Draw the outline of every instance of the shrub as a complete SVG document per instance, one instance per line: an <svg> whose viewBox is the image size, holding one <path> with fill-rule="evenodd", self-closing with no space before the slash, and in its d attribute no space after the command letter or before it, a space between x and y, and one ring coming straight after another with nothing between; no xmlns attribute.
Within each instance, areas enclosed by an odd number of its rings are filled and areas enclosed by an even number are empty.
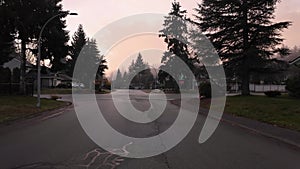
<svg viewBox="0 0 300 169"><path fill-rule="evenodd" d="M101 91L101 85L99 84L95 84L95 90L97 91Z"/></svg>
<svg viewBox="0 0 300 169"><path fill-rule="evenodd" d="M211 91L211 86L209 82L204 82L206 83L201 83L199 87L200 95L205 97L206 98L211 98L211 94L212 96Z"/></svg>
<svg viewBox="0 0 300 169"><path fill-rule="evenodd" d="M300 76L292 78L291 77L288 81L287 79L287 84L286 88L289 93L290 96L300 98Z"/></svg>
<svg viewBox="0 0 300 169"><path fill-rule="evenodd" d="M266 96L270 97L274 97L281 96L281 92L277 91L268 91L264 93Z"/></svg>
<svg viewBox="0 0 300 169"><path fill-rule="evenodd" d="M111 84L112 86L111 82L107 81L104 81L104 84L103 89L111 90Z"/></svg>

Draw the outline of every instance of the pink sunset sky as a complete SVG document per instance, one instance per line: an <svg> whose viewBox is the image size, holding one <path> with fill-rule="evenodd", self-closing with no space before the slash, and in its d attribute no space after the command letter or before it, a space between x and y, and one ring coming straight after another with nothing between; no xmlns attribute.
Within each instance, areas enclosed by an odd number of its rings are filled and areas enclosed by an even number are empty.
<svg viewBox="0 0 300 169"><path fill-rule="evenodd" d="M63 0L64 9L72 12L76 12L80 15L73 17L75 16L69 16L67 19L68 31L69 29L71 37L77 28L79 24L82 24L86 33L88 37L92 37L102 28L111 23L119 19L136 14L147 13L159 13L166 14L170 11L173 0ZM284 44L292 47L296 45L300 45L300 39L298 31L300 30L300 0L283 0L278 6L276 12L276 21L292 21L293 25L289 29L284 31L283 35L285 39ZM188 11L189 16L195 14L194 8L197 7L197 3L202 2L199 0L176 0L181 3L182 7ZM114 60L108 58L110 68L109 72L113 71L118 65ZM151 63L153 65L157 65L160 61ZM147 58L144 60L148 61ZM102 42L98 42L99 44Z"/></svg>

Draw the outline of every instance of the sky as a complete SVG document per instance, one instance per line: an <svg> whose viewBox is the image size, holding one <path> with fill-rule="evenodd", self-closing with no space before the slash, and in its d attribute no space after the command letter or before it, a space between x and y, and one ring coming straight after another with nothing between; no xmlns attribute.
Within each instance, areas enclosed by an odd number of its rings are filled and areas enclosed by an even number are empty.
<svg viewBox="0 0 300 169"><path fill-rule="evenodd" d="M67 16L67 28L70 32L70 37L77 29L79 24L82 24L88 37L94 37L101 29L114 22L122 18L137 14L148 13L161 13L166 15L170 11L173 0L83 0L63 0L63 4L64 10L68 10L72 12L77 12L79 16ZM283 36L285 39L284 44L290 47L297 45L300 45L300 38L299 34L300 26L300 0L283 0L277 7L276 14L276 21L292 21L293 25L288 29L283 32ZM115 70L119 66L121 61L125 61L129 58L133 59L137 55L138 51L132 51L131 53L127 51L126 55L120 56L108 57L107 60L108 60L110 69L107 73L108 74ZM188 11L189 17L196 13L192 10L197 7L197 3L202 2L199 0L176 0L181 3L182 7ZM146 52L141 54L145 55L144 60L152 66L157 66L161 59L150 59L153 53L158 54L157 49L151 53L147 48ZM141 36L140 39L130 42L136 44L141 42ZM129 48L128 42L125 42L123 49ZM125 70L127 66L122 65L118 68ZM160 42L156 42L152 39L154 44L159 43L161 46ZM116 47L120 51L121 51L120 47ZM97 42L100 46L101 42ZM152 38L150 37L143 37L146 38Z"/></svg>

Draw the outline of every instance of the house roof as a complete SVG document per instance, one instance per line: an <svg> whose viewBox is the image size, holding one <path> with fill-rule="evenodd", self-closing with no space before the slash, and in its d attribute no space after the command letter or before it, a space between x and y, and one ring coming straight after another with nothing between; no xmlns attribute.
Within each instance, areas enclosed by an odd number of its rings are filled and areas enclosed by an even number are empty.
<svg viewBox="0 0 300 169"><path fill-rule="evenodd" d="M69 76L65 74L59 73L57 74L56 75L56 76L61 78L63 80L68 81L72 81L73 80L72 77Z"/></svg>
<svg viewBox="0 0 300 169"><path fill-rule="evenodd" d="M17 56L15 57L11 60L10 61L3 64L3 67L6 68L10 68L12 70L16 68L20 68L21 64L21 60L20 56ZM26 67L31 68L35 67L34 66L34 65L27 61L26 62Z"/></svg>
<svg viewBox="0 0 300 169"><path fill-rule="evenodd" d="M36 79L37 77L37 72L34 70L29 71L26 75L26 78L32 79ZM59 78L51 74L43 74L42 72L41 77L41 79L56 79Z"/></svg>
<svg viewBox="0 0 300 169"><path fill-rule="evenodd" d="M285 57L279 57L276 59L280 60L285 61L289 63L294 60L300 57L300 56L296 56L298 55L290 54L292 55L289 55Z"/></svg>
<svg viewBox="0 0 300 169"><path fill-rule="evenodd" d="M44 79L53 79L65 81L72 81L72 78L67 75L66 75L62 73L52 73L48 72L47 74L43 73L41 74L41 78ZM26 74L26 78L36 79L37 78L37 74L36 70L32 70L30 71Z"/></svg>
<svg viewBox="0 0 300 169"><path fill-rule="evenodd" d="M291 65L294 65L298 67L300 67L300 56L298 57L288 63Z"/></svg>

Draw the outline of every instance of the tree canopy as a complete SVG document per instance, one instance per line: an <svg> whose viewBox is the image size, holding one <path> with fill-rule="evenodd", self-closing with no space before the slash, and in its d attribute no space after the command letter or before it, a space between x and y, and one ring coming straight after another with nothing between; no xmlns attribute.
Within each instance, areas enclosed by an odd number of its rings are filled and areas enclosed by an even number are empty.
<svg viewBox="0 0 300 169"><path fill-rule="evenodd" d="M104 71L109 68L107 66L107 62L105 59L103 55L101 55L99 49L98 51L97 43L95 39L87 39L87 41L84 47L83 47L79 58L77 58L77 61L80 62L84 69L84 71L78 72L76 72L80 74L76 75L79 79L75 79L85 84L86 87L92 88L92 86L96 79L100 79L104 75ZM92 75L90 72L94 72ZM93 70L98 70L96 72Z"/></svg>
<svg viewBox="0 0 300 169"><path fill-rule="evenodd" d="M274 13L279 0L263 0L265 1L257 0L203 0L201 4L198 4L198 8L196 8L197 15L196 16L200 28L211 41L217 50L223 62L226 69L230 72L234 72L242 81L242 95L250 95L249 84L250 74L252 70L260 68L264 66L264 61L272 57L275 53L283 51L277 47L283 42L283 38L281 36L281 31L291 25L291 22L282 22L274 23L273 20L275 17Z"/></svg>
<svg viewBox="0 0 300 169"><path fill-rule="evenodd" d="M1 3L0 10L1 16L0 23L4 25L5 29L1 31L1 37L3 37L0 50L9 50L11 46L3 45L18 39L21 44L21 73L20 77L21 81L21 92L25 93L25 80L27 53L31 53L35 56L37 56L37 41L42 27L52 16L60 16L53 19L47 26L43 33L41 42L42 46L41 59L49 59L51 63L53 72L64 69L63 59L68 55L68 47L67 43L69 39L68 33L65 29L67 25L63 19L67 16L68 12L62 9L61 0L12 0L3 0ZM1 60L6 60L10 51L1 54Z"/></svg>
<svg viewBox="0 0 300 169"><path fill-rule="evenodd" d="M165 83L170 80L174 87L179 87L174 83L176 83L174 78L179 78L179 76L186 76L188 72L183 72L175 66L177 65L176 61L175 57L177 57L184 61L187 66L193 71L194 67L195 58L192 58L191 55L188 44L189 44L189 32L187 20L188 20L187 16L187 11L182 9L182 7L179 2L173 2L171 11L169 12L168 16L166 16L164 21L163 28L160 32L160 37L164 38L165 43L167 43L167 49L162 58L161 63L164 64L160 67L173 72L178 77L172 77L164 71L159 71L159 78L161 83Z"/></svg>
<svg viewBox="0 0 300 169"><path fill-rule="evenodd" d="M0 25L2 26L0 32L0 65L4 65L3 64L13 58L8 56L13 52L14 48L14 37L15 39L14 33L13 18L11 17L12 13L8 6L8 4L3 0L0 4Z"/></svg>
<svg viewBox="0 0 300 169"><path fill-rule="evenodd" d="M138 87L150 88L150 86L154 79L152 72L151 74L150 66L144 61L141 53L139 53L136 60L133 60L131 64L128 69L128 74L126 71L124 74L123 78L127 83L129 79L132 79L130 83L132 85ZM127 87L129 86L125 86L123 87Z"/></svg>
<svg viewBox="0 0 300 169"><path fill-rule="evenodd" d="M87 42L87 38L82 25L79 25L78 29L77 30L74 34L72 38L72 40L71 44L72 44L70 48L70 53L71 59L68 60L67 65L68 65L67 69L67 73L69 76L73 76L73 73L76 62L78 57L79 57L80 53L84 46Z"/></svg>

